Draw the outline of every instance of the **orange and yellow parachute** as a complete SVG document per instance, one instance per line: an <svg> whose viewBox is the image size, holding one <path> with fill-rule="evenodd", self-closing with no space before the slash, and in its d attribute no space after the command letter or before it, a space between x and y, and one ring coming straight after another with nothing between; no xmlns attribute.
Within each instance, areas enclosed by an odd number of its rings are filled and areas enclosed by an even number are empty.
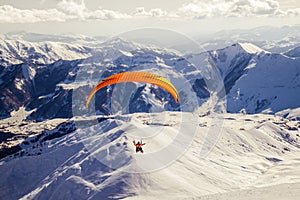
<svg viewBox="0 0 300 200"><path fill-rule="evenodd" d="M176 89L172 83L171 83L166 79L158 75L147 72L121 72L123 73L116 74L108 77L99 82L93 89L90 93L87 99L86 104L87 108L93 96L96 92L102 88L112 84L116 84L122 82L141 82L153 84L165 89L167 91L173 96L174 100L178 103L179 99L177 90Z"/></svg>

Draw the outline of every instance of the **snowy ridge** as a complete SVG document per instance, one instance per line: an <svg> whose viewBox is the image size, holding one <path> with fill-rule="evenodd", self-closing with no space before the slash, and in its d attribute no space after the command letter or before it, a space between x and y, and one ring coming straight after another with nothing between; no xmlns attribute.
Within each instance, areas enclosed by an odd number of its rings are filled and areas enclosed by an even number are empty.
<svg viewBox="0 0 300 200"><path fill-rule="evenodd" d="M3 117L7 117L11 111L16 110L22 106L26 107L31 110L38 109L32 113L31 118L41 120L58 117L70 117L72 113L60 108L61 104L57 101L64 102L65 109L72 103L70 99L71 91L79 87L93 87L86 82L87 77L82 77L83 81L74 83L76 74L79 69L87 75L91 73L102 73L93 80L95 85L100 79L123 71L144 70L156 72L172 81L179 90L183 87L181 79L186 79L190 86L187 91L195 94L198 98L194 101L203 102L210 96L205 80L214 79L211 75L211 70L218 70L224 83L229 112L238 112L243 109L249 113L258 113L264 111L273 113L290 108L295 108L299 106L299 67L299 59L291 58L281 54L271 54L250 43L237 43L222 49L196 54L189 54L183 57L167 49L160 49L156 47L147 47L120 38L116 38L102 44L85 54L83 47L75 48L59 43L53 46L53 52L57 46L59 53L45 52L46 43L38 43L44 45L36 47L37 43L25 43L35 50L31 53L21 51L24 44L14 40L12 48L10 55L14 55L16 63L25 60L27 64L18 65L14 65L1 71L0 83L10 85L1 89L1 95L8 98L0 99L2 106L0 112ZM179 110L168 95L162 90L149 85L134 84L135 94L130 94L128 98L118 97L121 101L129 105L126 113L171 110ZM110 107L107 91L102 91L97 109L98 113L106 113L100 106L105 103L111 114L120 109ZM69 51L74 52L64 57L77 57L72 61L61 60L55 61ZM124 87L129 87L129 84L116 86L119 92ZM211 88L220 87L219 82L212 82ZM43 63L53 60L52 64L34 64L31 62ZM31 59L28 57L39 54ZM168 98L161 98L166 94ZM69 50L64 50L61 45ZM1 64L6 65L4 60ZM43 88L45 84L49 85Z"/></svg>
<svg viewBox="0 0 300 200"><path fill-rule="evenodd" d="M151 115L152 125L145 125L144 121L150 121L149 115L142 113L138 113L116 119L108 119L96 125L85 128L78 127L77 131L66 136L45 142L39 146L41 154L35 157L36 148L28 147L22 155L14 155L19 158L8 157L0 162L1 180L5 180L5 184L0 184L0 192L3 198L18 198L29 199L38 198L42 199L79 197L83 199L105 199L109 198L144 199L164 198L179 199L196 197L256 187L267 187L280 184L290 184L300 182L300 162L297 156L300 152L298 131L290 130L286 127L299 127L299 122L261 114L256 115L230 114L224 115L224 124L222 133L219 141L208 157L203 158L199 155L205 137L203 133L207 132L214 123L209 116L202 116L198 132L195 136L191 145L181 158L162 169L149 173L127 173L125 169L135 170L139 171L144 158L166 146L170 143L170 138L176 131L176 127L179 122L178 113L172 113L172 121L162 126L157 122L161 122L160 115ZM120 124L125 118L128 122L128 116L135 127L146 126L145 128L164 129L160 134L150 138L144 139L146 143L144 155L135 154L130 131L138 131L135 129L128 129L130 132L120 132L120 127L115 124ZM125 163L119 163L118 171L108 167L102 162L113 163L114 159L118 160L120 156ZM99 129L109 127L105 133L99 135ZM14 177L19 177L19 181L15 181ZM105 142L105 138L112 138ZM183 129L184 132L190 129ZM25 173L27 178L23 178ZM195 125L191 122L190 126Z"/></svg>
<svg viewBox="0 0 300 200"><path fill-rule="evenodd" d="M96 46L100 43L106 39L106 37L97 36L95 37L91 37L83 35L66 34L58 35L42 34L24 31L18 31L16 32L12 32L1 35L0 36L3 40L16 40L29 42L33 43L42 42L54 42L70 44L78 44L84 46Z"/></svg>
<svg viewBox="0 0 300 200"><path fill-rule="evenodd" d="M233 70L237 68L242 68L248 62L250 58L256 54L267 52L260 48L250 43L237 43L232 45L225 48L212 51L209 51L211 55L216 66L220 71L224 79Z"/></svg>
<svg viewBox="0 0 300 200"><path fill-rule="evenodd" d="M29 99L25 103L20 95L19 100L9 102L17 102L13 109L5 100L2 112L5 117L13 110L17 110L19 106L25 106L30 104L30 109L35 109L35 106L39 107L38 114L33 113L34 118L45 119L44 115L52 117L65 115L69 117L71 113L58 113L46 114L48 106L57 105L52 97L64 102L67 107L71 102L67 98L71 90L78 87L75 85L87 86L86 82L73 84L78 69L88 69L86 73L103 71L103 77L124 71L139 70L158 71L162 75L172 80L176 87L181 88L182 78L187 79L200 102L209 96L203 77L210 79L212 67L210 63L219 70L224 83L227 99L229 112L238 112L243 109L250 113L258 113L268 109L273 113L289 108L296 108L299 104L298 100L299 88L299 59L277 54L269 53L250 43L237 43L222 49L196 54L189 54L184 58L171 51L154 47L148 47L118 38L102 43L90 53L85 52L84 47L74 48L61 43L53 45L53 49L47 53L44 48L49 47L46 43L26 43L26 45L33 49L33 53L23 52L22 48L24 44L17 41L12 42L10 55L14 55L16 63L25 60L29 64L22 65L22 75L19 71L19 66L12 66L14 73L10 73L10 69L3 70L0 82L10 82L14 84L14 88L4 88L2 96L7 96L15 89L24 96L22 90L35 91L39 95L33 106ZM167 109L178 110L178 108L161 102L173 100L171 98L165 99L161 98L163 91L147 85L143 90L141 84L135 84L135 88L139 88L139 98L131 98L136 102L130 102L127 114L138 111L142 112L157 111ZM66 61L60 60L42 67L36 66L32 62L40 63L53 61L61 57L80 58L84 59ZM45 91L40 84L55 84ZM101 104L105 103L107 97L99 99ZM40 55L31 59L29 57L36 54ZM53 71L57 71L57 76L53 77ZM58 48L58 53L50 53ZM202 67L199 71L194 65ZM94 66L90 69L82 66ZM53 108L50 110L62 110L58 108ZM286 66L290 70L286 70L282 66ZM96 76L95 83L100 79ZM151 100L150 104L145 99ZM44 44L41 46L35 46L38 44ZM63 47L70 49L65 51ZM111 109L109 113L115 113ZM67 53L72 50L72 54ZM106 103L108 108L110 103ZM37 88L41 89L40 93Z"/></svg>
<svg viewBox="0 0 300 200"><path fill-rule="evenodd" d="M245 51L251 54L259 53L264 51L264 50L250 43L238 43Z"/></svg>
<svg viewBox="0 0 300 200"><path fill-rule="evenodd" d="M228 95L228 110L231 112L238 112L243 108L250 113L255 113L264 111L272 113L289 108L296 108L300 106L297 99L300 99L300 59L292 59L280 54L263 54L253 58L250 64L246 67L247 71L238 79Z"/></svg>
<svg viewBox="0 0 300 200"><path fill-rule="evenodd" d="M264 111L271 113L290 108L296 108L300 106L298 102L300 92L299 81L300 59L296 58L291 58L281 54L273 54L260 49L260 48L248 43L244 44L239 43L230 46L223 49L211 51L209 53L215 66L218 68L223 79L226 92L227 106L227 111L235 113L240 111L243 109L249 113L258 113ZM189 56L187 60L201 60L205 54L205 53Z"/></svg>
<svg viewBox="0 0 300 200"><path fill-rule="evenodd" d="M26 63L39 64L50 64L60 59L67 60L72 60L86 58L91 56L91 49L87 47L79 45L70 44L57 42L37 42L33 43L20 40L0 40L0 47L1 49L0 58L2 61L2 65Z"/></svg>
<svg viewBox="0 0 300 200"><path fill-rule="evenodd" d="M299 58L300 56L300 46L296 47L292 49L291 49L288 51L284 53L284 55L294 58Z"/></svg>
<svg viewBox="0 0 300 200"><path fill-rule="evenodd" d="M244 43L251 43L262 48L263 49L273 53L283 53L287 51L300 45L300 25L292 25L294 26L272 27L266 26L264 27L260 27L252 29L238 30L224 30L209 36L209 38L205 38L199 39L199 43L200 43L202 47L208 50L213 50L223 48L237 42Z"/></svg>

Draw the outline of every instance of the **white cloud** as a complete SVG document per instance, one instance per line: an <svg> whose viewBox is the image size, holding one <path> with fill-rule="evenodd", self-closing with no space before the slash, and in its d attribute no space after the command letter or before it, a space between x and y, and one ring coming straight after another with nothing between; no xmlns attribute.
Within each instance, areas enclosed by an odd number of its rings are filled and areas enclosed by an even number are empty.
<svg viewBox="0 0 300 200"><path fill-rule="evenodd" d="M291 17L300 16L300 8L286 10L282 10L278 1L274 0L194 0L189 3L183 5L175 11L168 11L158 8L147 10L143 7L139 7L133 12L129 14L117 11L100 8L93 10L87 8L84 0L62 0L58 2L57 7L50 9L22 9L16 8L10 5L6 5L0 6L0 23L30 23L52 21L64 22L71 20L79 20L83 21L90 20L108 20L121 19L148 18L171 19L193 19L214 18L219 17L223 18L230 17L251 17L255 16L274 17Z"/></svg>
<svg viewBox="0 0 300 200"><path fill-rule="evenodd" d="M63 0L57 4L58 9L63 12L69 15L71 15L76 16L80 18L84 18L85 12L86 12L86 8L85 4L83 0L79 2L77 2L69 0Z"/></svg>
<svg viewBox="0 0 300 200"><path fill-rule="evenodd" d="M106 20L123 19L127 19L131 18L131 16L127 14L118 12L117 11L102 9L97 9L99 10L94 10L96 11L86 13L86 19L89 20Z"/></svg>
<svg viewBox="0 0 300 200"><path fill-rule="evenodd" d="M65 21L72 18L64 13L57 11L59 10L53 9L41 10L33 9L29 10L23 9L18 9L13 7L9 5L3 5L5 6L0 6L0 22L5 23L31 23L47 21Z"/></svg>
<svg viewBox="0 0 300 200"><path fill-rule="evenodd" d="M300 16L300 8L296 8L294 9L289 9L284 13L288 16L292 16L290 17L299 16Z"/></svg>
<svg viewBox="0 0 300 200"><path fill-rule="evenodd" d="M293 16L299 15L299 9L293 9L286 11L281 10L280 7L279 2L275 0L213 0L209 1L201 0L195 0L190 3L183 5L178 11L179 15L191 18L196 18L219 17L238 17L261 16L269 17L278 16L288 16L295 15Z"/></svg>
<svg viewBox="0 0 300 200"><path fill-rule="evenodd" d="M10 5L6 5L0 6L0 23L30 23L51 21L64 22L70 20L103 20L124 19L131 18L130 15L111 10L104 9L100 8L92 11L87 9L83 0L76 2L72 0L62 0L57 4L57 8L49 9L19 9L14 7Z"/></svg>
<svg viewBox="0 0 300 200"><path fill-rule="evenodd" d="M68 15L72 16L77 19L82 20L105 20L122 19L126 19L132 17L127 14L116 11L99 8L95 10L92 11L86 8L84 1L84 0L79 1L69 0L63 0L57 4L59 10L67 14Z"/></svg>
<svg viewBox="0 0 300 200"><path fill-rule="evenodd" d="M168 12L163 10L159 8L151 9L148 11L146 11L144 7L138 7L133 14L134 16L145 17L169 17L169 13Z"/></svg>

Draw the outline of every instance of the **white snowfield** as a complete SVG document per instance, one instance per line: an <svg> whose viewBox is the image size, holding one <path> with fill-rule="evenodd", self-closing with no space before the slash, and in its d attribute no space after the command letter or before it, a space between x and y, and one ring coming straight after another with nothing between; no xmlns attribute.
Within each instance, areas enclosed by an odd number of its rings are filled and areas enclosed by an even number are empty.
<svg viewBox="0 0 300 200"><path fill-rule="evenodd" d="M240 46L247 52L252 54L259 53L263 52L264 50L250 43L239 43Z"/></svg>
<svg viewBox="0 0 300 200"><path fill-rule="evenodd" d="M92 121L92 118L76 119L77 130L70 134L53 140L47 141L37 147L29 146L22 156L8 157L0 161L0 189L1 199L124 199L132 200L137 199L149 200L156 199L254 199L277 200L281 199L294 200L298 199L300 195L300 140L299 121L284 118L274 115L254 114L233 114L197 116L190 113L167 112L150 114L142 113L112 117L100 123L93 125L88 125L82 120ZM136 154L132 141L142 139L147 144L143 147L145 154ZM202 153L207 144L214 147L210 153L206 156ZM220 130L217 134L210 130ZM211 135L216 136L217 140L212 139ZM35 153L41 151L41 156ZM174 154L179 155L173 159ZM213 129L217 127L222 129Z"/></svg>
<svg viewBox="0 0 300 200"><path fill-rule="evenodd" d="M59 42L53 42L49 41L45 42L29 42L22 40L14 40L0 39L1 57L3 60L3 65L8 64L18 64L25 63L29 62L37 64L50 64L60 59L66 60L70 60L81 59L86 58L92 55L91 52L91 48L81 45L72 44Z"/></svg>

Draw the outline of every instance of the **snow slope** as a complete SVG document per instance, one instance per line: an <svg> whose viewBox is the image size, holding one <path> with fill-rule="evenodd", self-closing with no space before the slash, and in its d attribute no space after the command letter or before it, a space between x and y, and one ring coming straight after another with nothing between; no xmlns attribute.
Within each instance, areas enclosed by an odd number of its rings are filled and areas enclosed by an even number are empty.
<svg viewBox="0 0 300 200"><path fill-rule="evenodd" d="M250 61L243 74L235 83L227 97L227 104L229 112L238 112L242 109L246 109L247 112L254 113L265 111L274 113L289 108L296 108L300 106L299 102L300 96L300 59L292 59L279 54L259 54Z"/></svg>
<svg viewBox="0 0 300 200"><path fill-rule="evenodd" d="M297 189L300 187L300 183L294 183L290 184L284 183L286 184L281 184L273 186L263 187L259 188L255 188L244 190L230 192L204 196L198 197L195 199L206 200L226 200L230 199L249 200L255 199L266 200L298 200L299 198L299 193ZM284 192L284 191L288 191L289 192Z"/></svg>
<svg viewBox="0 0 300 200"><path fill-rule="evenodd" d="M245 193L240 190L251 190L251 197L258 198L261 192L267 187L280 189L282 195L293 198L292 194L300 195L297 187L300 180L300 168L299 121L292 121L277 116L258 114L254 115L236 114L226 114L218 117L224 119L223 124L215 120L216 115L211 115L199 117L188 113L166 112L164 117L160 114L153 114L139 113L108 118L92 125L86 125L93 122L92 118L82 119L76 118L77 130L65 136L41 143L37 147L33 145L23 149L23 153L2 159L0 163L0 194L5 199L106 199L166 199L176 199L209 198L212 194L232 192L224 195L231 197ZM208 155L204 156L202 152L206 140L210 141L212 137L207 137L211 129L217 126L222 126L216 145ZM141 138L146 142L144 154L135 154L132 140ZM283 190L282 184L289 184L289 189L294 191ZM180 135L193 136L191 141L186 140ZM175 158L171 156L177 153L177 149L182 150ZM197 128L191 135L191 126ZM287 127L297 127L292 131ZM218 194L213 198L218 198L223 195ZM186 121L183 119L196 119ZM181 140L175 139L179 136Z"/></svg>
<svg viewBox="0 0 300 200"><path fill-rule="evenodd" d="M266 112L275 113L282 110L290 108L292 109L300 106L300 102L298 100L300 97L300 58L292 58L282 54L272 53L263 50L253 44L245 43L237 43L222 49L207 52L210 54L211 62L218 69L223 80L226 93L227 107L227 111L234 113L244 110L249 113L255 113ZM187 57L187 60L202 66L201 60L206 53L202 53L200 54L194 54ZM209 73L204 75L209 79Z"/></svg>
<svg viewBox="0 0 300 200"><path fill-rule="evenodd" d="M299 58L300 56L300 46L296 47L292 49L291 49L288 51L284 53L284 55L294 58Z"/></svg>
<svg viewBox="0 0 300 200"><path fill-rule="evenodd" d="M86 58L91 56L91 49L88 47L80 45L57 42L45 41L47 42L29 42L22 40L14 40L0 39L0 56L1 64L5 66L6 65L18 64L22 63L37 64L50 64L60 59L67 60L72 60Z"/></svg>

